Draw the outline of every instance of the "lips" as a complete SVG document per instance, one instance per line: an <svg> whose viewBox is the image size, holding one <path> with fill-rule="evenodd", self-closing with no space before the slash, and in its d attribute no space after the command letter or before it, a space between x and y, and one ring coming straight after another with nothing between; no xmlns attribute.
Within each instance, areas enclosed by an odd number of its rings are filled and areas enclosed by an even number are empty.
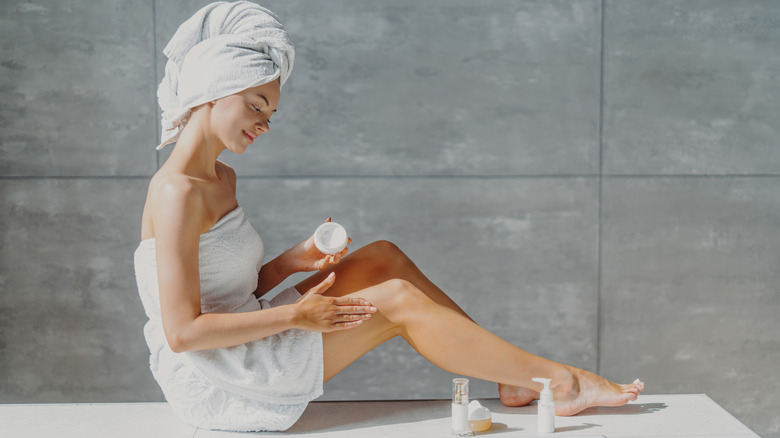
<svg viewBox="0 0 780 438"><path fill-rule="evenodd" d="M252 143L254 139L254 137L253 137L245 131L242 131L245 137L250 142L248 143Z"/></svg>

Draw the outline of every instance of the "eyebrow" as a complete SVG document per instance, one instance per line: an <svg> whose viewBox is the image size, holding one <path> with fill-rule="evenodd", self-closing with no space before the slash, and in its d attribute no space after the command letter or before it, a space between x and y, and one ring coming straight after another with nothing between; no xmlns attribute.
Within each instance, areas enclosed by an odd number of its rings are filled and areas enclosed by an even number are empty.
<svg viewBox="0 0 780 438"><path fill-rule="evenodd" d="M264 99L266 103L267 106L270 106L270 104L267 98L263 95L259 93L256 93L256 95ZM273 112L277 112L276 108Z"/></svg>

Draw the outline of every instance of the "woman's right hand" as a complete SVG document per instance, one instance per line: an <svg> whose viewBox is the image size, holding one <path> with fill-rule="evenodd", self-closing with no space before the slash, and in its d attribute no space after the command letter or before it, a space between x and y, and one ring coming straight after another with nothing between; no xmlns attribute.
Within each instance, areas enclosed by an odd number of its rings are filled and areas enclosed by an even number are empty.
<svg viewBox="0 0 780 438"><path fill-rule="evenodd" d="M357 327L364 321L371 318L371 314L378 310L364 299L355 297L330 297L321 295L335 282L335 273L331 272L323 281L310 289L300 298L296 302L296 317L295 326L300 329L319 332L329 332Z"/></svg>

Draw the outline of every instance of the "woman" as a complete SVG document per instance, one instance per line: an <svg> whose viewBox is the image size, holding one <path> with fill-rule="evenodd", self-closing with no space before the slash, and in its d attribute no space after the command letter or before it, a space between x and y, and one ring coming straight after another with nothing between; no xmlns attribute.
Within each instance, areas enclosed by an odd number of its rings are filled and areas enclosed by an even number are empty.
<svg viewBox="0 0 780 438"><path fill-rule="evenodd" d="M163 112L163 146L176 141L172 154L151 180L142 219L141 242L134 256L139 291L149 320L145 327L152 372L173 409L188 423L203 428L237 430L286 430L298 419L309 401L321 395L323 384L365 353L395 336L401 336L429 361L453 373L498 382L500 398L507 406L522 406L537 398L541 385L531 382L532 377L552 377L558 415L573 415L590 406L618 406L635 399L645 386L641 381L621 386L586 371L549 361L513 346L475 324L447 295L427 279L405 254L390 242L375 242L346 257L347 249L336 255L320 254L310 237L264 265L262 242L236 201L236 173L216 158L225 150L242 155L268 127L279 103L281 90L293 67L294 49L275 14L250 2L215 3L203 8L179 28L164 52L170 58L158 94ZM269 301L260 298L294 272L320 271Z"/></svg>

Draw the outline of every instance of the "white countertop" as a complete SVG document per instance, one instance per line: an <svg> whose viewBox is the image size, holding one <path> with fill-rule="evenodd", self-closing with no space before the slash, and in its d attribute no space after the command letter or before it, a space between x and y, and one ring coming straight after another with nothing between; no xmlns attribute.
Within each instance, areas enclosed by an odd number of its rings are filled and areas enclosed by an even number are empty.
<svg viewBox="0 0 780 438"><path fill-rule="evenodd" d="M248 434L201 430L188 426L179 420L166 403L47 404L0 404L0 436L5 438L48 437L66 438L113 437L129 437L204 438L250 436L290 436L355 438L414 437L450 437L450 400L427 401L378 401L312 402L298 422L286 432ZM641 395L638 400L618 408L591 408L573 417L556 417L556 432L546 437L607 437L685 437L754 438L758 436L704 394L677 394L673 395ZM497 398L479 401L493 412L493 427L489 431L475 434L499 437L536 437L536 405L514 408L504 407Z"/></svg>

